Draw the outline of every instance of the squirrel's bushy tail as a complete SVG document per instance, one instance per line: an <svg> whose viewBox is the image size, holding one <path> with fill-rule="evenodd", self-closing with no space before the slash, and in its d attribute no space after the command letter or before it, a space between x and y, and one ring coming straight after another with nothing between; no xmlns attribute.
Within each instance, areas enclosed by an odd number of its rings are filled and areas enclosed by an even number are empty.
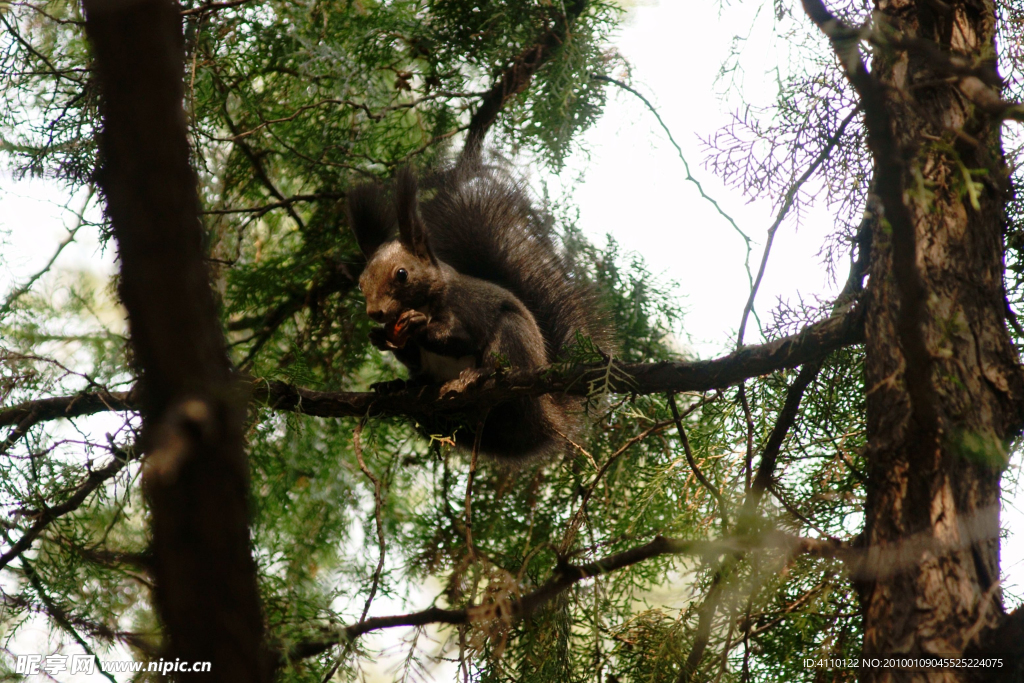
<svg viewBox="0 0 1024 683"><path fill-rule="evenodd" d="M589 338L600 348L611 352L612 335L595 291L570 257L559 247L551 218L534 207L525 185L499 166L477 164L459 166L435 174L423 183L434 195L421 204L421 212L429 233L431 244L438 257L461 273L495 283L511 291L532 312L545 339L547 360L550 364L566 358L579 333Z"/></svg>

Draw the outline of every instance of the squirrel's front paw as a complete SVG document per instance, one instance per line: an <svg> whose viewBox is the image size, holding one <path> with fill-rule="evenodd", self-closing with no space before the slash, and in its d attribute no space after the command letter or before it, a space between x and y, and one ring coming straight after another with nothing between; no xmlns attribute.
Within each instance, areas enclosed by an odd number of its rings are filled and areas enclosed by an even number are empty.
<svg viewBox="0 0 1024 683"><path fill-rule="evenodd" d="M411 309L403 312L397 319L396 326L402 330L404 334L410 335L415 333L430 321L427 315L415 309Z"/></svg>
<svg viewBox="0 0 1024 683"><path fill-rule="evenodd" d="M411 337L429 322L429 318L424 314L413 309L404 311L394 322L388 324L383 328L384 332L386 349L403 349Z"/></svg>
<svg viewBox="0 0 1024 683"><path fill-rule="evenodd" d="M379 395L385 395L395 393L406 389L408 384L406 380L399 379L392 380L374 383L370 385L370 389L375 393Z"/></svg>
<svg viewBox="0 0 1024 683"><path fill-rule="evenodd" d="M370 384L371 390L380 395L385 395L402 391L417 390L423 386L422 380L415 378L408 379L397 379Z"/></svg>

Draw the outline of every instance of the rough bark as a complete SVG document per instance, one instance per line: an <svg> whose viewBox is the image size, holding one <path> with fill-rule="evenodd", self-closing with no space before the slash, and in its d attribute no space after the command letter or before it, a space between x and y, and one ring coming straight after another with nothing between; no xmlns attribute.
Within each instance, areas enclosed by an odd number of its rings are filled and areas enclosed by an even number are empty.
<svg viewBox="0 0 1024 683"><path fill-rule="evenodd" d="M169 0L86 0L86 30L92 45L101 93L101 184L119 248L121 297L127 309L135 364L141 372L140 391L144 421L144 482L151 509L155 602L166 631L166 659L212 663L211 674L177 674L181 680L226 681L267 681L269 669L262 645L262 622L248 533L247 480L242 434L245 397L232 377L205 268L195 179L190 166L183 102L181 28L177 4Z"/></svg>
<svg viewBox="0 0 1024 683"><path fill-rule="evenodd" d="M885 106L893 123L912 234L906 239L883 221L874 235L866 325L866 360L869 480L863 544L879 553L923 534L931 537L909 570L885 572L858 583L864 614L864 656L910 653L957 655L978 642L1004 618L999 589L999 483L1010 440L1020 433L1024 384L1004 320L1003 251L1002 237L1008 181L1000 140L1000 123L977 110L949 81L937 77L935 65L925 54L884 48L877 51L872 71L885 85ZM924 0L876 0L875 35L934 42L942 50L990 65L994 55L994 5L986 1L928 2ZM955 670L900 671L893 669L864 669L861 681L967 681L966 675ZM917 312L900 257L901 242L910 246L906 261L925 292ZM913 355L912 337L923 338L924 358ZM885 162L875 153L877 179Z"/></svg>

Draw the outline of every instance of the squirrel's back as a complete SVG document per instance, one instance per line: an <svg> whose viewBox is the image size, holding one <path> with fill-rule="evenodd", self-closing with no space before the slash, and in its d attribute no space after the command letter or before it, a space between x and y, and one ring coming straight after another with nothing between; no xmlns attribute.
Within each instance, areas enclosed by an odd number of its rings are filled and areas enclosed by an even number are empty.
<svg viewBox="0 0 1024 683"><path fill-rule="evenodd" d="M569 255L559 248L550 218L535 208L524 185L499 166L458 167L437 173L425 180L424 187L434 194L420 206L433 250L438 258L463 274L492 282L510 291L523 302L534 316L545 340L548 363L561 359L580 333L608 352L612 336L594 289L579 272Z"/></svg>

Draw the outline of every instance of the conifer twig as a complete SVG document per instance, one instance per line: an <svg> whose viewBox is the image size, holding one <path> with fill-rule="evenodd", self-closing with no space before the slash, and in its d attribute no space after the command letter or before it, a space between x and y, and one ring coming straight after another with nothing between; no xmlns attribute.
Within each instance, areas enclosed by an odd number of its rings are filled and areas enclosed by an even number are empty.
<svg viewBox="0 0 1024 683"><path fill-rule="evenodd" d="M374 509L376 530L379 550L379 559L372 579L371 588L364 605L360 618L359 623L365 622L370 607L378 588L384 565L386 549L385 539L383 531L382 506L383 506L382 489L380 481L367 466L363 457L361 441L361 434L365 424L365 419L358 421L353 433L353 447L360 469L372 483L374 487ZM347 641L343 650L335 659L322 681L326 683L332 679L351 650L352 641Z"/></svg>
<svg viewBox="0 0 1024 683"><path fill-rule="evenodd" d="M714 498L718 505L724 528L728 525L728 509L725 501L720 491L703 473L695 461L687 435L682 422L683 415L679 412L674 394L668 394L668 401L676 428L684 449L685 456L690 467L697 479Z"/></svg>
<svg viewBox="0 0 1024 683"><path fill-rule="evenodd" d="M89 644L78 632L72 623L66 611L54 602L48 594L42 581L33 565L22 557L21 563L24 573L41 601L46 608L46 614L52 618L54 622L71 636L86 653L98 661L96 654ZM99 672L112 683L118 683L117 679L110 673L100 667Z"/></svg>
<svg viewBox="0 0 1024 683"><path fill-rule="evenodd" d="M90 472L84 482L80 484L71 497L63 503L50 507L45 507L36 514L36 521L9 549L0 556L0 569L5 567L30 547L33 542L53 521L79 508L86 500L99 486L122 470L128 462L128 457L119 457L115 455L114 459L107 465L101 469Z"/></svg>
<svg viewBox="0 0 1024 683"><path fill-rule="evenodd" d="M372 483L374 488L374 510L376 531L379 551L379 556L372 580L371 589L365 602L360 621L365 619L378 588L384 565L386 549L383 524L383 501L382 486L380 481L367 466L363 457L361 442L361 434L365 423L365 419L358 422L353 434L353 446L360 469Z"/></svg>
<svg viewBox="0 0 1024 683"><path fill-rule="evenodd" d="M588 8L589 0L565 0L559 4L562 11L537 39L535 43L524 50L499 75L490 89L481 99L480 105L472 115L462 153L462 160L471 161L479 159L483 148L484 138L505 105L511 98L527 89L533 77L540 68L545 65L563 44L569 40L573 23Z"/></svg>
<svg viewBox="0 0 1024 683"><path fill-rule="evenodd" d="M799 190L829 156L840 141L847 127L861 110L861 105L858 105L845 117L834 134L828 138L823 148L804 172L788 189L774 221L768 230L764 250L756 278L751 286L751 290L743 311L737 337L737 349L743 345L745 330L749 316L754 308L754 302L765 273L774 238L779 227L793 205Z"/></svg>

